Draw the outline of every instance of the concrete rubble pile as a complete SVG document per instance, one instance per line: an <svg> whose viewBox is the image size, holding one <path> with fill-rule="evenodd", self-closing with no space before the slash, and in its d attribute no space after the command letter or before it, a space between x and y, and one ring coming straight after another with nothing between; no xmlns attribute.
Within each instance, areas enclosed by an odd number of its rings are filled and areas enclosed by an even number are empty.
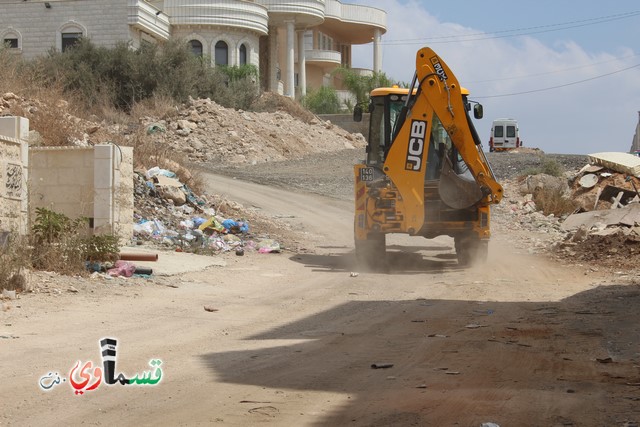
<svg viewBox="0 0 640 427"><path fill-rule="evenodd" d="M595 261L624 269L637 267L637 257L640 253L640 158L626 153L597 153L589 156L590 163L581 169L572 181L572 196L579 206L577 212L567 217L562 224L562 230L568 234L565 239L557 249L572 257L586 262Z"/></svg>
<svg viewBox="0 0 640 427"><path fill-rule="evenodd" d="M494 215L493 220L507 230L531 232L522 243L529 252L552 252L561 257L568 257L585 263L596 262L613 267L635 268L636 258L640 253L640 158L626 153L600 153L589 155L589 162L580 171L568 173L565 179L542 174L529 176L523 179L503 181L505 196L502 203L493 208L499 215ZM550 188L557 191L577 206L574 213L560 217L543 214L536 205L534 195L540 188Z"/></svg>

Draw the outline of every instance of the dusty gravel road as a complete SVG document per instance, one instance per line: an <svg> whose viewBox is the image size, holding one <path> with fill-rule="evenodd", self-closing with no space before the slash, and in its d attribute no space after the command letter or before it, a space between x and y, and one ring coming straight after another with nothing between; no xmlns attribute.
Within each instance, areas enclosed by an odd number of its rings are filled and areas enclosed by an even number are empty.
<svg viewBox="0 0 640 427"><path fill-rule="evenodd" d="M355 273L352 250L352 207L348 197L332 198L206 174L212 192L226 193L267 216L290 224L291 234L306 250L276 254L225 255L226 266L148 281L109 281L72 279L74 293L64 282L56 281L59 292L26 294L16 301L4 302L0 327L0 425L97 425L362 426L478 426L486 421L506 426L633 426L640 422L639 289L635 277L617 275L585 266L559 265L542 256L530 254L520 237L495 228L487 266L466 270L458 269L450 239L425 240L400 237L391 241L390 274ZM69 376L77 361L101 366L99 339L106 337L118 339L116 372L129 377L145 371L156 372L147 362L161 359L162 379L157 385L105 385L75 396ZM62 381L46 390L40 385L43 377L55 378L58 373ZM99 374L93 370L84 372L93 384ZM373 363L394 365L383 369L372 369Z"/></svg>

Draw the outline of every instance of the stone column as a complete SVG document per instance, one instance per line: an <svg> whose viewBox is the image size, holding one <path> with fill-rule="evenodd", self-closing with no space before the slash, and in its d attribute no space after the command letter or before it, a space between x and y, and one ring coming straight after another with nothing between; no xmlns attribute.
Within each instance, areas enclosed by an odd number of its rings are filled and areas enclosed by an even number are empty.
<svg viewBox="0 0 640 427"><path fill-rule="evenodd" d="M306 69L305 46L304 40L305 38L305 31L300 31L298 34L298 58L299 78L300 94L303 98L306 94Z"/></svg>
<svg viewBox="0 0 640 427"><path fill-rule="evenodd" d="M382 52L380 43L381 39L381 31L378 29L374 29L374 37L373 44L374 42L373 57L373 70L377 73L382 71Z"/></svg>
<svg viewBox="0 0 640 427"><path fill-rule="evenodd" d="M295 39L295 25L294 21L286 21L286 38L287 42L286 51L285 93L284 95L295 99L295 71L294 58L295 60L294 51L295 47L294 43Z"/></svg>

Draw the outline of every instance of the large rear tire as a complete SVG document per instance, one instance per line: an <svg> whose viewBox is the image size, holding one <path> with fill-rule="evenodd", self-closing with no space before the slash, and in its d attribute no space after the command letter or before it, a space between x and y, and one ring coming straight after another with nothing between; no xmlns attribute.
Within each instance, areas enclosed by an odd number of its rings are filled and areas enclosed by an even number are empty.
<svg viewBox="0 0 640 427"><path fill-rule="evenodd" d="M459 266L468 267L474 265L486 263L488 256L488 240L481 240L474 234L472 235L457 236L454 238L455 248Z"/></svg>

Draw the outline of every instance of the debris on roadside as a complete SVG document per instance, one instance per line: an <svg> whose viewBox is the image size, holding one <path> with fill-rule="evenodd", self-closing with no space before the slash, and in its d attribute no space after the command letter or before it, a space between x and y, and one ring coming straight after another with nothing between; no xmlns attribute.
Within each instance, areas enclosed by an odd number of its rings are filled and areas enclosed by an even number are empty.
<svg viewBox="0 0 640 427"><path fill-rule="evenodd" d="M372 369L386 369L391 368L395 365L391 363L373 363L371 366Z"/></svg>
<svg viewBox="0 0 640 427"><path fill-rule="evenodd" d="M156 166L145 171L137 171L135 175L134 192L135 220L133 228L134 240L136 244L148 244L179 251L207 254L219 254L225 252L233 252L240 257L248 251L256 251L260 253L278 253L282 250L279 242L268 237L252 233L249 222L243 218L236 219L228 217L204 196L198 196L185 184L178 179L176 173Z"/></svg>
<svg viewBox="0 0 640 427"><path fill-rule="evenodd" d="M573 261L593 263L637 269L635 259L640 252L640 158L626 153L598 153L587 156L588 163L563 177L556 177L540 174L518 179L503 180L505 191L504 204L492 207L506 215L494 216L494 221L509 229L535 232L523 243L530 253L550 252L559 258L569 258ZM536 204L534 195L542 189L552 189L573 205L573 211L563 215L544 214Z"/></svg>
<svg viewBox="0 0 640 427"><path fill-rule="evenodd" d="M635 260L640 251L640 158L626 153L597 153L589 156L590 164L585 165L571 180L572 198L578 203L579 207L576 212L568 216L561 224L561 228L566 234L565 238L555 246L555 252L560 255L569 256L573 259L589 262L600 262L618 267L638 268Z"/></svg>

